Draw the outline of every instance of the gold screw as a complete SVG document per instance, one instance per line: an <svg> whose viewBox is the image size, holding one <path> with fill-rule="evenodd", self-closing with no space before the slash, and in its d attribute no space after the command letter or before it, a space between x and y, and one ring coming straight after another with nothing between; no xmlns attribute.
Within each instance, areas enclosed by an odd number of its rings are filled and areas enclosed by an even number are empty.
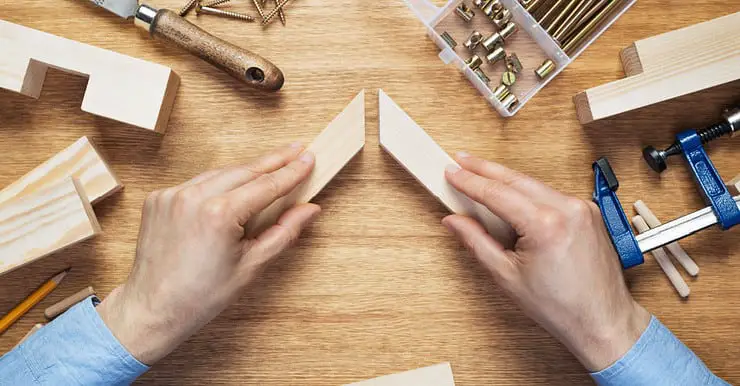
<svg viewBox="0 0 740 386"><path fill-rule="evenodd" d="M510 71L507 71L503 73L502 78L502 84L503 84L509 87L513 86L516 81L516 76L514 72Z"/></svg>
<svg viewBox="0 0 740 386"><path fill-rule="evenodd" d="M244 14L223 10L215 8L207 7L200 5L196 6L196 14L207 14L237 19L250 22L254 22L256 20L252 16Z"/></svg>
<svg viewBox="0 0 740 386"><path fill-rule="evenodd" d="M264 12L261 5L260 4L260 0L253 0L253 2L257 10L260 17L264 20L265 16Z"/></svg>
<svg viewBox="0 0 740 386"><path fill-rule="evenodd" d="M285 14L283 9L280 9L278 13L280 20L284 27L286 24L286 19ZM278 3L278 1L276 0L275 1L276 6Z"/></svg>
<svg viewBox="0 0 740 386"><path fill-rule="evenodd" d="M212 1L201 3L202 6L212 8L230 1L231 0L212 0Z"/></svg>
<svg viewBox="0 0 740 386"><path fill-rule="evenodd" d="M285 4L286 4L291 0L280 0L277 4L275 8L270 13L266 15L262 23L263 26L269 24L274 16L280 12Z"/></svg>
<svg viewBox="0 0 740 386"><path fill-rule="evenodd" d="M182 16L186 16L189 12L195 5L198 0L190 0L179 10L178 15L182 17Z"/></svg>

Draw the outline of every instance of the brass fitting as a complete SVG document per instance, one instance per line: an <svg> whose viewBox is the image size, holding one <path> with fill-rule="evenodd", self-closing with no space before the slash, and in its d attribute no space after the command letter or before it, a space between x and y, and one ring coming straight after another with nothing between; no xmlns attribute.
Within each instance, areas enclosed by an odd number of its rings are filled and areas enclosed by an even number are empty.
<svg viewBox="0 0 740 386"><path fill-rule="evenodd" d="M482 41L483 37L481 33L477 31L473 31L467 40L464 44L465 47L471 51L474 51L477 47Z"/></svg>
<svg viewBox="0 0 740 386"><path fill-rule="evenodd" d="M465 63L468 67L474 70L478 69L483 63L482 59L477 55L474 55L468 59Z"/></svg>
<svg viewBox="0 0 740 386"><path fill-rule="evenodd" d="M490 64L494 64L498 62L506 57L506 53L503 47L497 47L490 53L486 56L486 58Z"/></svg>
<svg viewBox="0 0 740 386"><path fill-rule="evenodd" d="M472 18L476 15L475 14L472 9L463 2L464 3L462 3L456 7L455 12L467 23L471 22Z"/></svg>
<svg viewBox="0 0 740 386"><path fill-rule="evenodd" d="M540 67L535 70L536 75L539 79L543 80L555 69L555 65L553 61L549 59L546 59Z"/></svg>
<svg viewBox="0 0 740 386"><path fill-rule="evenodd" d="M514 33L518 30L518 26L514 22L509 22L499 31L494 33L482 42L483 47L489 52L493 50L496 46L503 45L506 39L507 39Z"/></svg>

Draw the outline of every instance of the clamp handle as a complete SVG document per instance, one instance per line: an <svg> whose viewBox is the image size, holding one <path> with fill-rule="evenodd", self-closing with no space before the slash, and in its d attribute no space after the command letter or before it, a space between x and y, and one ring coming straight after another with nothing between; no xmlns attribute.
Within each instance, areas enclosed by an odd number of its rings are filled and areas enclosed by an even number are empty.
<svg viewBox="0 0 740 386"><path fill-rule="evenodd" d="M687 130L677 135L678 142L680 143L683 154L692 170L694 178L702 190L702 195L706 202L710 204L719 221L719 223L724 231L736 225L740 224L740 212L735 201L729 192L718 172L708 156L702 144L700 135L694 130Z"/></svg>
<svg viewBox="0 0 740 386"><path fill-rule="evenodd" d="M643 254L635 237L623 208L616 194L619 184L616 176L607 159L603 156L593 164L595 179L595 189L593 195L593 199L600 209L605 226L618 255L623 268L627 269L642 264L644 260Z"/></svg>

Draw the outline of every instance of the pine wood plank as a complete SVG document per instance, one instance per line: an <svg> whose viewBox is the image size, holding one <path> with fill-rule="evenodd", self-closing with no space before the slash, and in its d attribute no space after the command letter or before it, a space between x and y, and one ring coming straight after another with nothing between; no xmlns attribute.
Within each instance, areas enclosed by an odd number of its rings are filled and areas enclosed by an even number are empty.
<svg viewBox="0 0 740 386"><path fill-rule="evenodd" d="M81 108L83 111L161 133L165 132L179 84L179 77L168 67L78 42L8 22L0 20L0 65L0 87L35 98L40 96L47 70L51 67L89 78Z"/></svg>
<svg viewBox="0 0 740 386"><path fill-rule="evenodd" d="M0 275L4 274L77 243L91 238L100 232L100 227L90 204L86 197L81 184L75 178L70 178L44 190L0 204Z"/></svg>
<svg viewBox="0 0 740 386"><path fill-rule="evenodd" d="M395 374L387 375L376 378L349 384L345 386L455 386L452 370L449 363L443 363L435 365Z"/></svg>
<svg viewBox="0 0 740 386"><path fill-rule="evenodd" d="M316 138L307 149L315 154L315 166L309 179L299 186L290 194L278 200L266 209L250 220L245 228L248 235L253 237L275 223L281 214L297 204L310 202L364 146L365 140L365 116L364 99L365 93L363 89L345 108Z"/></svg>
<svg viewBox="0 0 740 386"><path fill-rule="evenodd" d="M580 123L585 124L730 82L740 79L740 39L735 38L740 34L740 12L729 15L638 41L623 51L621 57L627 78L592 88L576 95L574 101Z"/></svg>
<svg viewBox="0 0 740 386"><path fill-rule="evenodd" d="M380 146L397 161L438 200L451 212L472 217L479 221L488 231L494 237L505 244L512 245L515 239L514 233L510 226L492 213L488 209L459 192L447 183L444 174L445 168L449 165L457 163L418 125L383 91L379 89Z"/></svg>
<svg viewBox="0 0 740 386"><path fill-rule="evenodd" d="M99 152L92 141L87 137L82 137L70 146L55 155L22 177L0 191L0 204L16 197L32 194L57 184L70 177L76 177L83 188L87 198L91 204L95 204L122 189L123 186L106 161Z"/></svg>

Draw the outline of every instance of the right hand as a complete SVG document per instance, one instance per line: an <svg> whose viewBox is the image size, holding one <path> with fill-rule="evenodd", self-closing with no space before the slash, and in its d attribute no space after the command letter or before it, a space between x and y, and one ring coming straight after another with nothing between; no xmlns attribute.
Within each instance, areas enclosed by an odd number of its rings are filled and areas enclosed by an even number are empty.
<svg viewBox="0 0 740 386"><path fill-rule="evenodd" d="M524 312L565 345L589 371L600 371L621 358L636 342L649 323L651 315L633 299L625 283L619 261L602 221L598 207L594 203L562 194L536 180L497 164L461 152L456 158L462 168L452 164L446 172L447 181L455 188L486 207L513 227L519 238L513 249L508 250L490 236L478 222L466 216L450 215L442 221L490 272L498 285L517 302Z"/></svg>

